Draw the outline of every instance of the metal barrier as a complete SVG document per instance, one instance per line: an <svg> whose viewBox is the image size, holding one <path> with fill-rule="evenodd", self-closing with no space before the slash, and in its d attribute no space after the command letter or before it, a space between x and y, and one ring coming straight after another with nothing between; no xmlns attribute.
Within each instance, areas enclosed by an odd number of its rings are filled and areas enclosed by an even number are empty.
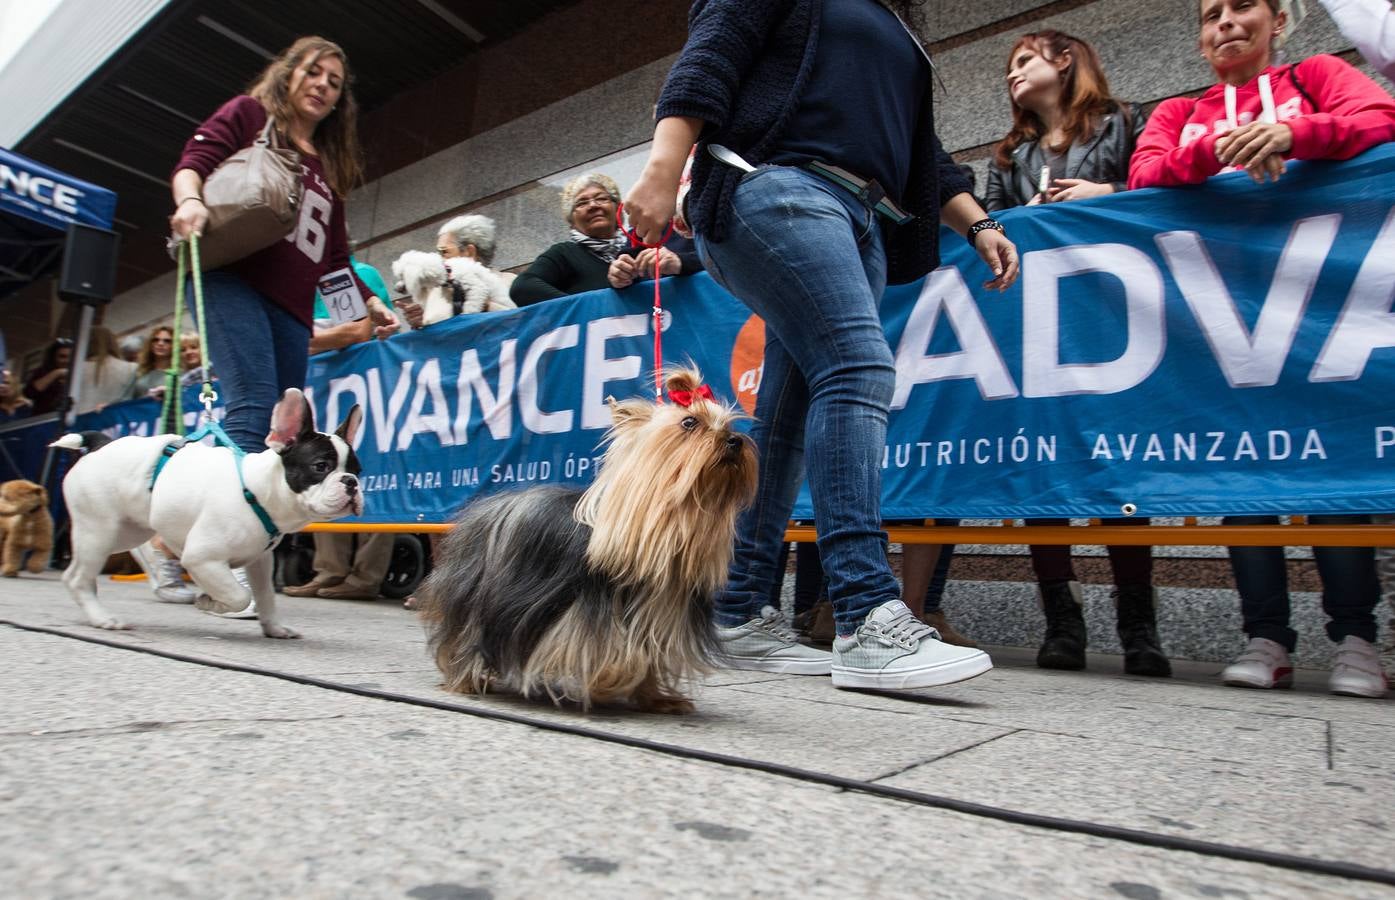
<svg viewBox="0 0 1395 900"><path fill-rule="evenodd" d="M1302 546L1395 547L1395 525L1308 525L1304 517L1296 516L1292 524L1250 525L1200 525L1190 518L1182 525L1125 526L1092 524L1083 526L1023 526L1006 519L1001 525L936 526L931 519L924 525L892 525L885 528L891 542L906 544L974 544L997 545L1022 544L1057 545L1210 546ZM397 523L385 524L332 522L310 525L304 531L327 533L379 532L424 534L445 533L451 525L434 523ZM813 542L817 535L813 526L791 524L785 534L786 541Z"/></svg>

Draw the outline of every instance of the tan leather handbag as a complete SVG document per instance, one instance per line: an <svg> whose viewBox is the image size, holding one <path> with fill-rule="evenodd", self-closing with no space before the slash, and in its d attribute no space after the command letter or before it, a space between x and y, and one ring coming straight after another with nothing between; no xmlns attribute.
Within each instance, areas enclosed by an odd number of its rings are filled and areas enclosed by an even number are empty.
<svg viewBox="0 0 1395 900"><path fill-rule="evenodd" d="M228 157L203 183L203 201L210 218L199 244L201 269L211 270L244 258L284 238L295 227L303 195L302 171L299 152L279 145L272 118L268 118L267 124L252 145Z"/></svg>

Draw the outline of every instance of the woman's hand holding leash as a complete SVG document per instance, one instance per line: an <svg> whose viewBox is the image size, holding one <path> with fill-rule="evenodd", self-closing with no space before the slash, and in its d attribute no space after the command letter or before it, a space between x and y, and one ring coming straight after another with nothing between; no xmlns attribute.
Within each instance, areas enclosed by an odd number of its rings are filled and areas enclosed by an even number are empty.
<svg viewBox="0 0 1395 900"><path fill-rule="evenodd" d="M209 216L201 198L195 197L189 197L179 204L170 218L170 226L175 236L182 240L187 239L192 232L202 236L205 230Z"/></svg>

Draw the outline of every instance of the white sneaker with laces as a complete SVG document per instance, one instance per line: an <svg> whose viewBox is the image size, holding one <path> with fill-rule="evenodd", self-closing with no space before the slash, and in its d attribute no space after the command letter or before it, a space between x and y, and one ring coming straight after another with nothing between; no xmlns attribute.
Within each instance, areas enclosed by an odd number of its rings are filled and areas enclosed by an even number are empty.
<svg viewBox="0 0 1395 900"><path fill-rule="evenodd" d="M1335 662L1329 682L1330 693L1348 696L1378 698L1385 696L1389 687L1377 647L1357 636L1347 636L1338 647Z"/></svg>
<svg viewBox="0 0 1395 900"><path fill-rule="evenodd" d="M892 690L946 685L972 678L991 670L991 658L980 649L954 646L944 643L936 630L917 619L901 600L894 600L875 607L852 636L836 638L833 644L832 680L835 687Z"/></svg>
<svg viewBox="0 0 1395 900"><path fill-rule="evenodd" d="M800 644L783 613L772 606L765 606L758 617L738 626L715 628L720 656L717 662L729 668L785 674L808 675L829 675L832 657L829 653Z"/></svg>
<svg viewBox="0 0 1395 900"><path fill-rule="evenodd" d="M1271 640L1257 637L1251 638L1244 651L1228 666L1223 670L1221 677L1223 683L1230 686L1264 689L1292 687L1293 670L1288 651L1281 645Z"/></svg>

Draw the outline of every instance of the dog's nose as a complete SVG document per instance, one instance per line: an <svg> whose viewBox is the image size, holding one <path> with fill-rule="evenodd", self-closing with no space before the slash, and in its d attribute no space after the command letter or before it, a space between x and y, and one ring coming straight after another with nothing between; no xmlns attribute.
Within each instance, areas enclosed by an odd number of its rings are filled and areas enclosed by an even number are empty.
<svg viewBox="0 0 1395 900"><path fill-rule="evenodd" d="M344 484L346 492L349 496L355 495L358 490L358 482L355 476L346 474L341 477L341 482Z"/></svg>
<svg viewBox="0 0 1395 900"><path fill-rule="evenodd" d="M725 448L728 455L735 455L739 453L743 443L743 439L738 435L732 435L727 438L725 442Z"/></svg>

